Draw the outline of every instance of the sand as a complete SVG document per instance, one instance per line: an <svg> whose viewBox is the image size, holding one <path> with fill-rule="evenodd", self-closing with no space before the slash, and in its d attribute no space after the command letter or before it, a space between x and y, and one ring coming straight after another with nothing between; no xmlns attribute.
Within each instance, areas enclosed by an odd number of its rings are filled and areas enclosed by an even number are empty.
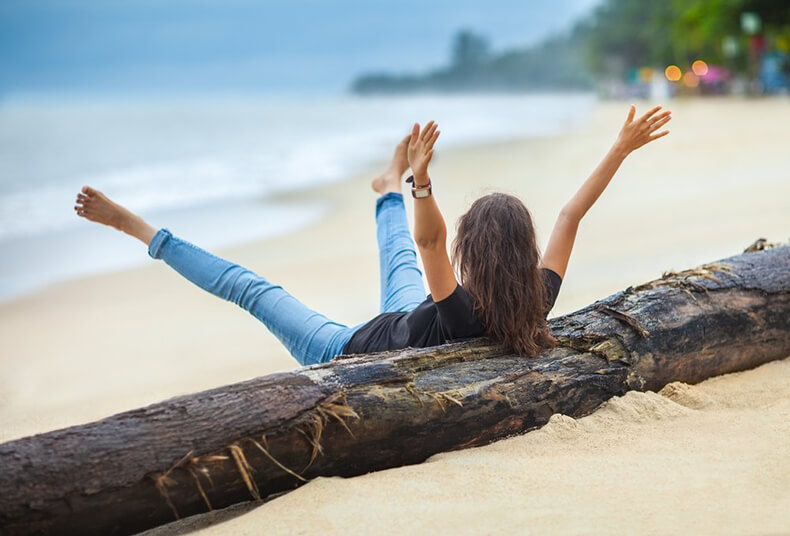
<svg viewBox="0 0 790 536"><path fill-rule="evenodd" d="M320 479L232 520L203 530L210 534L418 532L497 533L780 533L790 525L788 413L790 366L786 361L691 387L678 387L671 396L632 393L578 422L557 417L544 429L480 449L436 456L429 463L348 479ZM276 340L253 317L192 287L160 262L143 268L61 283L0 306L0 441L85 422L155 401L297 366ZM709 100L673 101L672 135L632 155L582 225L554 315L566 313L626 286L654 278L664 270L685 268L737 253L758 237L785 242L790 232L789 100ZM285 200L328 203L331 213L325 220L291 234L217 252L275 280L311 306L349 325L374 317L378 303L378 276L370 174L338 184L284 196ZM521 196L533 212L542 241L547 237L558 210L605 153L625 115L624 103L601 103L583 128L566 135L437 152L433 175L435 193L450 226L474 198L487 191L504 190Z"/></svg>

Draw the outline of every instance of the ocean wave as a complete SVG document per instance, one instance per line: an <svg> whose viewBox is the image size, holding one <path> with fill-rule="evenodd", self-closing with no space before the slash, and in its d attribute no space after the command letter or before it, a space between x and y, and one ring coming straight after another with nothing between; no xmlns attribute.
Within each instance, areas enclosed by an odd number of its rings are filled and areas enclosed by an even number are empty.
<svg viewBox="0 0 790 536"><path fill-rule="evenodd" d="M390 155L394 143L407 132L412 120L438 119L443 131L442 146L446 147L519 137L553 135L569 129L592 103L591 96L521 96L349 98L303 99L257 99L226 102L78 106L52 103L36 107L0 108L0 146L0 240L64 230L77 224L71 208L77 191L83 184L92 184L136 211L178 209L219 201L264 197L274 192L292 190L343 179Z"/></svg>

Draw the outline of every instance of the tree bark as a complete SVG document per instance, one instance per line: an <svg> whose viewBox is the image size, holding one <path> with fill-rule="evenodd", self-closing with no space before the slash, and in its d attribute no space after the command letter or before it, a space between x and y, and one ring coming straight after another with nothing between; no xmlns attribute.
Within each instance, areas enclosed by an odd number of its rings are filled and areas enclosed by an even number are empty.
<svg viewBox="0 0 790 536"><path fill-rule="evenodd" d="M317 476L351 476L422 461L438 452L477 446L544 425L555 412L577 417L588 414L609 398L633 390L657 390L672 381L695 383L711 376L743 370L790 355L790 245L749 252L626 289L571 314L549 321L558 345L533 360L514 355L483 339L428 348L338 358L329 363L271 375L170 400L87 424L0 444L0 525L2 534L131 534L187 516L290 490Z"/></svg>

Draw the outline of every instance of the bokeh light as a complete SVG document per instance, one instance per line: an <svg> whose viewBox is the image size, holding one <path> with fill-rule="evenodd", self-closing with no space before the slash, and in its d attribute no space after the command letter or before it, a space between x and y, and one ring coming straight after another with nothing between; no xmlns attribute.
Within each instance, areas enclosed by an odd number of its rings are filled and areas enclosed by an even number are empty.
<svg viewBox="0 0 790 536"><path fill-rule="evenodd" d="M708 72L708 66L706 62L702 60L695 60L692 65L692 70L695 75L700 76L705 76Z"/></svg>
<svg viewBox="0 0 790 536"><path fill-rule="evenodd" d="M653 76L653 69L649 67L643 67L639 69L639 78L641 82L648 83L652 80Z"/></svg>
<svg viewBox="0 0 790 536"><path fill-rule="evenodd" d="M672 82L676 82L680 80L682 76L682 71L678 66L674 65L670 65L666 67L664 74L667 79Z"/></svg>
<svg viewBox="0 0 790 536"><path fill-rule="evenodd" d="M682 77L684 85L690 88L696 88L699 84L699 78L695 73L691 71L687 71Z"/></svg>

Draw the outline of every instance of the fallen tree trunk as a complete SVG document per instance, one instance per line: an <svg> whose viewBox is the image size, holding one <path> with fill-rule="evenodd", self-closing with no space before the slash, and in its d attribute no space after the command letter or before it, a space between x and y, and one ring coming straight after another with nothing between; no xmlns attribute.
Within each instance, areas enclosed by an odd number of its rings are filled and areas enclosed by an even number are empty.
<svg viewBox="0 0 790 536"><path fill-rule="evenodd" d="M698 382L711 376L746 369L790 355L790 245L743 254L627 289L550 323L559 345L533 360L509 354L483 340L424 349L339 358L330 363L277 374L166 401L87 424L0 444L0 524L3 534L131 534L183 517L289 490L318 475L348 476L422 461L436 452L476 446L538 427L556 412L578 417L590 413L604 401L629 390L657 390L671 381Z"/></svg>

